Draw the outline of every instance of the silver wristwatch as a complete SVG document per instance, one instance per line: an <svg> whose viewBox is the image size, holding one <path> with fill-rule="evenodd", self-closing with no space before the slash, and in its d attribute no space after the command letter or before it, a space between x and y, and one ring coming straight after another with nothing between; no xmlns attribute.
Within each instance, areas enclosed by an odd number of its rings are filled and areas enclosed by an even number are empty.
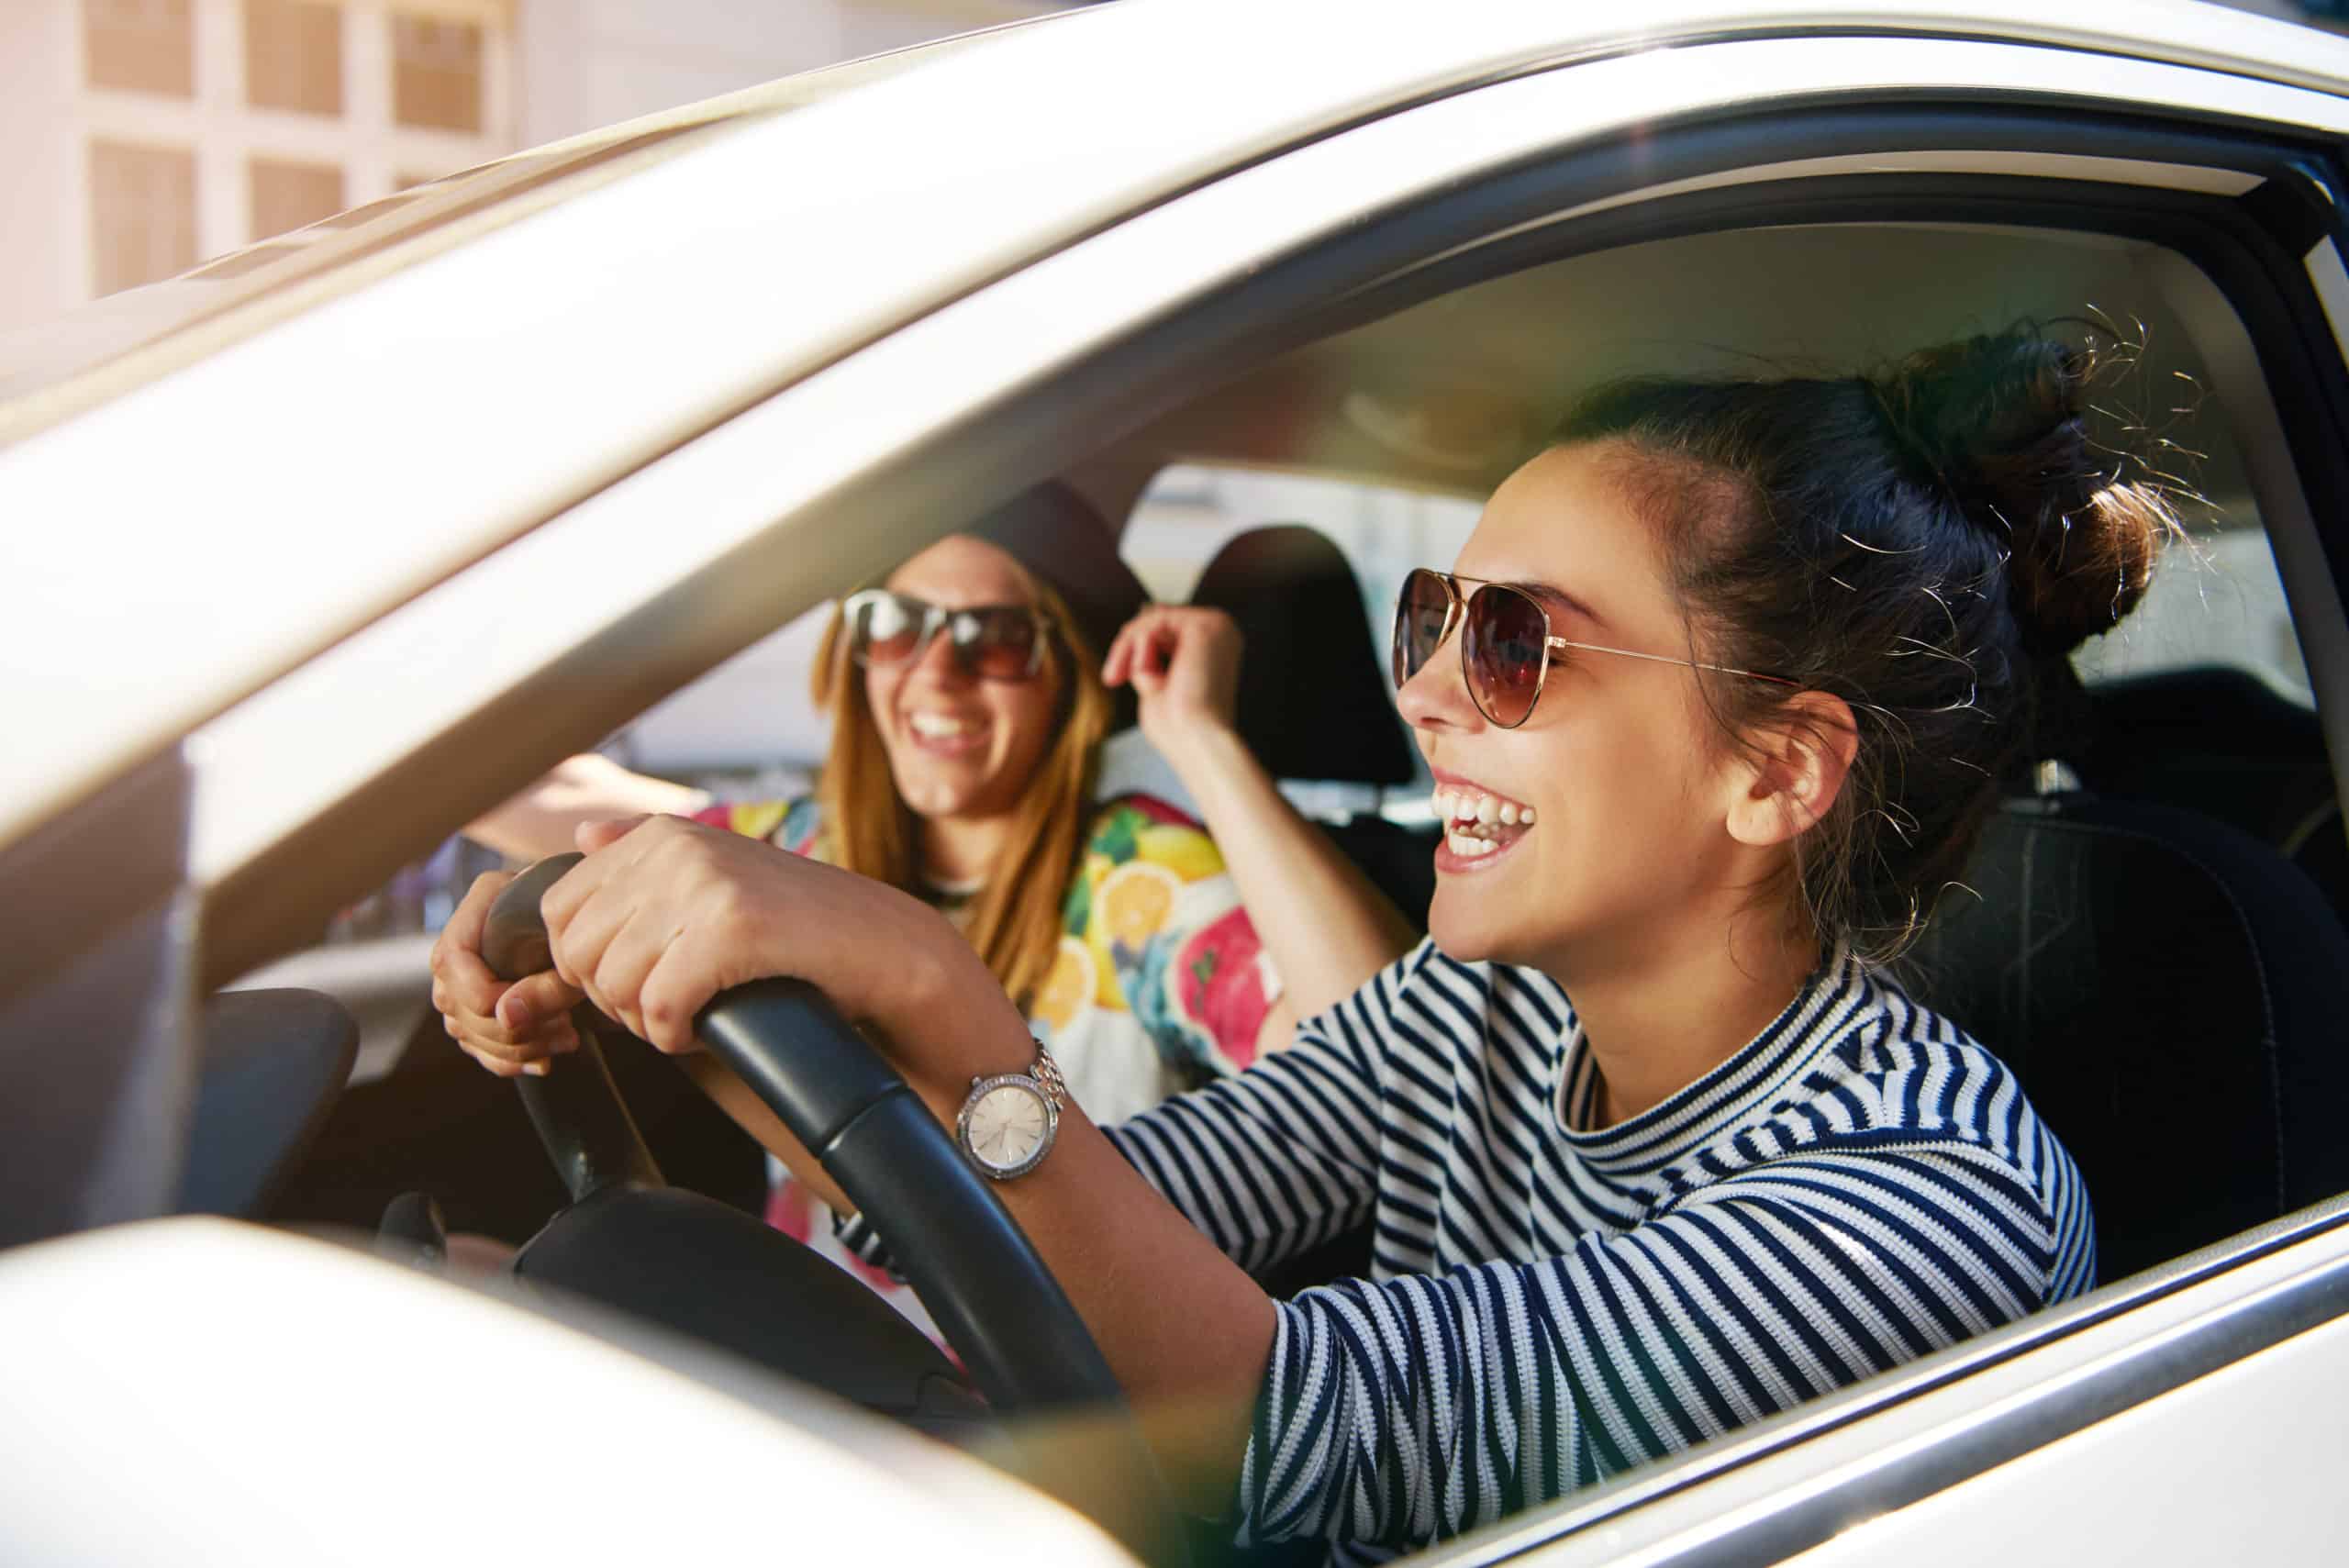
<svg viewBox="0 0 2349 1568"><path fill-rule="evenodd" d="M982 1173L997 1181L1026 1174L1041 1162L1052 1146L1067 1086L1050 1053L1039 1041L1036 1062L1027 1073L975 1077L957 1120L957 1140L965 1155Z"/></svg>

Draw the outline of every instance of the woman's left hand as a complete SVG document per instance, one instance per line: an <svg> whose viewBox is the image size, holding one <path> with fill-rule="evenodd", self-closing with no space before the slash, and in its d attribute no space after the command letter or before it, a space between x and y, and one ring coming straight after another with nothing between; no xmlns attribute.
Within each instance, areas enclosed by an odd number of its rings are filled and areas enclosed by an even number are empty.
<svg viewBox="0 0 2349 1568"><path fill-rule="evenodd" d="M916 1086L965 1083L974 1073L1014 1070L1023 1062L989 1048L996 1036L1024 1043L1026 1029L974 950L937 911L895 888L721 829L663 815L584 824L577 838L587 857L547 891L541 901L556 972L603 1011L666 1053L695 1051L694 1020L719 991L778 974L816 984L849 1020L878 1029L894 1061ZM940 1019L958 1020L950 1039L940 1039Z"/></svg>
<svg viewBox="0 0 2349 1568"><path fill-rule="evenodd" d="M1141 612L1121 629L1105 659L1103 680L1113 688L1130 683L1139 696L1139 720L1147 740L1171 760L1198 740L1236 732L1242 638L1236 623L1224 611L1200 606L1152 606Z"/></svg>

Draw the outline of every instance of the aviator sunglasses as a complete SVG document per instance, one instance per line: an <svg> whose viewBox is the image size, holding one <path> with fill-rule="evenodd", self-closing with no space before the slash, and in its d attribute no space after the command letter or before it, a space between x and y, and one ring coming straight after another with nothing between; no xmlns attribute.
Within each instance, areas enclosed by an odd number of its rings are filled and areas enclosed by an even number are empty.
<svg viewBox="0 0 2349 1568"><path fill-rule="evenodd" d="M1392 672L1398 692L1425 664L1458 626L1464 679L1481 715L1497 727L1517 728L1531 717L1551 667L1553 650L1600 652L1793 685L1786 678L1713 664L1575 641L1552 635L1548 612L1531 594L1519 587L1419 568L1408 573L1399 595L1393 633ZM1463 584L1475 585L1464 596Z"/></svg>
<svg viewBox="0 0 2349 1568"><path fill-rule="evenodd" d="M991 681L1019 682L1033 678L1041 668L1049 628L1042 613L1031 605L994 605L948 608L886 589L864 589L844 601L850 656L862 666L885 668L919 661L941 628L946 629L956 667L965 675Z"/></svg>

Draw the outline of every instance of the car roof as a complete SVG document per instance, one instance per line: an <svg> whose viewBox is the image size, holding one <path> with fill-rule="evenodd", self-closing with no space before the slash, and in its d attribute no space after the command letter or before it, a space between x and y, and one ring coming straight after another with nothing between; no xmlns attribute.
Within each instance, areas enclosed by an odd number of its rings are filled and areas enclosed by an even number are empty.
<svg viewBox="0 0 2349 1568"><path fill-rule="evenodd" d="M1328 0L1269 8L1229 0L1131 1L991 36L785 113L755 94L662 150L648 145L624 178L583 182L518 222L445 226L294 283L206 319L204 357L125 378L86 408L53 384L8 417L24 434L0 450L0 510L15 520L10 573L29 609L0 629L0 667L26 673L27 740L0 762L0 843L343 636L663 451L972 290L1218 174L1413 103L1559 63L1715 37L1825 32L1963 34L2201 64L2268 82L2325 86L2349 76L2349 42L2179 0L2113 11L2093 4L1776 5L1657 0L1635 18L1529 0L1378 13ZM133 641L94 645L85 633L94 604ZM58 670L59 647L87 648L90 660Z"/></svg>

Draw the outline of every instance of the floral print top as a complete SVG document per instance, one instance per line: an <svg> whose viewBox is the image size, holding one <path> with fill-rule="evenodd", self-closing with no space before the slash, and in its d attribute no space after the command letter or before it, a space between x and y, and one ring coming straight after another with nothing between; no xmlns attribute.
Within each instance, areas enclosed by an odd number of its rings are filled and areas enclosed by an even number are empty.
<svg viewBox="0 0 2349 1568"><path fill-rule="evenodd" d="M1028 1006L1030 1026L1053 1053L1074 1097L1098 1123L1123 1120L1170 1095L1245 1068L1254 1058L1259 1030L1281 989L1215 843L1195 820L1159 799L1136 793L1103 804L1091 821L1079 867L1063 900L1063 931L1056 961ZM788 801L718 805L696 814L698 820L766 840L794 852L828 860L822 813L812 797ZM952 917L968 903L968 895L940 894L935 899Z"/></svg>

